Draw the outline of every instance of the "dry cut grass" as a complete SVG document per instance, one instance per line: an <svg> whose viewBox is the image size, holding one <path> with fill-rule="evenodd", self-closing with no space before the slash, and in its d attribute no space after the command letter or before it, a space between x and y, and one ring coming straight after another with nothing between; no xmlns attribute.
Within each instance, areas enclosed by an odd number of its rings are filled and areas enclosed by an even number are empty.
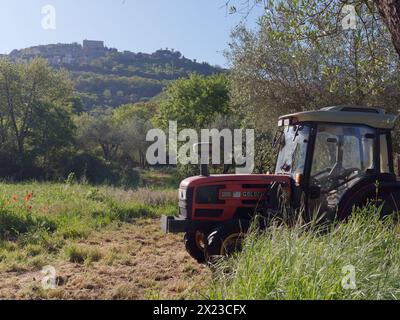
<svg viewBox="0 0 400 320"><path fill-rule="evenodd" d="M40 268L32 268L28 270L18 270L0 273L0 298L15 299L180 299L201 298L206 296L211 277L211 272L208 267L199 264L186 253L180 236L174 235L165 235L161 233L158 219L152 220L141 220L134 224L126 224L116 227L108 227L99 232L94 232L87 238L68 244L60 255L45 259L44 264L54 266L56 271L57 287L53 289L45 290L42 286L43 275Z"/></svg>

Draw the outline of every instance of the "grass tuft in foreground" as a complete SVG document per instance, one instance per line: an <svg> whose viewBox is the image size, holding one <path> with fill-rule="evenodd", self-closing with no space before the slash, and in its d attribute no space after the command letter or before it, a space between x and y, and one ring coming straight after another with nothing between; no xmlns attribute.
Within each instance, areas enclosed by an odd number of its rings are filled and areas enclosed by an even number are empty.
<svg viewBox="0 0 400 320"><path fill-rule="evenodd" d="M70 262L81 264L85 263L96 262L100 260L103 256L103 254L97 249L90 248L88 247L80 246L73 244L66 248L66 254L69 259Z"/></svg>
<svg viewBox="0 0 400 320"><path fill-rule="evenodd" d="M214 283L210 292L210 299L400 299L400 227L391 219L379 220L379 209L372 206L355 211L349 221L331 226L329 231L322 233L300 225L289 227L282 225L274 225L261 234L253 232L246 239L243 252L227 260L220 262Z"/></svg>

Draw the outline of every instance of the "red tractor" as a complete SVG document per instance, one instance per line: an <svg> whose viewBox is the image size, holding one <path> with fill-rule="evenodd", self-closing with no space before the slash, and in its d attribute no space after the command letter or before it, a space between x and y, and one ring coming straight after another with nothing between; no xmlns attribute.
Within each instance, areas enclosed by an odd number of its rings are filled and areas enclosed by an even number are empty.
<svg viewBox="0 0 400 320"><path fill-rule="evenodd" d="M162 228L164 232L185 233L184 241L189 254L201 263L215 256L227 255L240 248L241 240L248 229L255 215L261 215L268 219L282 215L282 206L288 209L289 215L301 210L306 217L314 216L316 211L325 221L342 220L348 217L355 206L362 206L372 199L382 206L381 215L387 215L400 210L400 184L394 171L392 139L391 133L394 128L397 117L377 108L346 106L336 106L314 111L297 113L280 117L279 128L274 144L277 151L275 174L225 175L209 175L204 167L200 176L187 178L181 182L179 189L179 217L162 216Z"/></svg>

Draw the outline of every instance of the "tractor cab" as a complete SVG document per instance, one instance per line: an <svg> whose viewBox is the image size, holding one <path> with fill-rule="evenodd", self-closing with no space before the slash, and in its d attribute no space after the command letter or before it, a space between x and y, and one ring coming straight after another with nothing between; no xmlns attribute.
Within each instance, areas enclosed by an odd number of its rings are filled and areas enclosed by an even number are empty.
<svg viewBox="0 0 400 320"><path fill-rule="evenodd" d="M396 121L396 117L386 113L383 109L374 108L338 106L325 108L317 111L302 112L284 116L279 119L279 130L274 143L278 150L278 154L275 171L276 174L289 174L295 182L295 186L302 191L297 193L306 196L303 204L309 213L315 213L317 209L322 212L330 219L336 218L338 213L342 218L348 214L348 207L346 212L340 212L339 207L345 204L344 194L350 197L349 190L357 190L362 186L371 186L371 182L396 183L396 177L394 170L391 133Z"/></svg>

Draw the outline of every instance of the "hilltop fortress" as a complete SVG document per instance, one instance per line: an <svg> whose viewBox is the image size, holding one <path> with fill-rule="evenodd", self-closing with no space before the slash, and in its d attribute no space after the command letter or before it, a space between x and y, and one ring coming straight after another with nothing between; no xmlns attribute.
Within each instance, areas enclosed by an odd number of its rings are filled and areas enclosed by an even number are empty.
<svg viewBox="0 0 400 320"><path fill-rule="evenodd" d="M143 53L136 53L129 51L125 51L121 52L114 48L110 48L106 47L103 41L88 40L84 40L82 44L77 43L67 44L58 43L58 44L41 45L19 50L14 50L7 56L15 62L31 60L36 57L42 57L49 61L50 64L57 67L72 65L80 65L88 63L96 59L112 54L118 55L121 57L121 61L143 61L168 60L179 61L184 64L197 64L196 60L191 60L184 57L180 52L173 49L161 49L151 54Z"/></svg>
<svg viewBox="0 0 400 320"><path fill-rule="evenodd" d="M117 49L110 49L105 46L103 41L84 40L82 45L77 43L67 44L60 44L37 46L20 50L13 50L8 57L16 61L25 60L29 60L34 58L40 56L48 60L50 64L55 65L81 64L105 55L108 52L117 52Z"/></svg>

